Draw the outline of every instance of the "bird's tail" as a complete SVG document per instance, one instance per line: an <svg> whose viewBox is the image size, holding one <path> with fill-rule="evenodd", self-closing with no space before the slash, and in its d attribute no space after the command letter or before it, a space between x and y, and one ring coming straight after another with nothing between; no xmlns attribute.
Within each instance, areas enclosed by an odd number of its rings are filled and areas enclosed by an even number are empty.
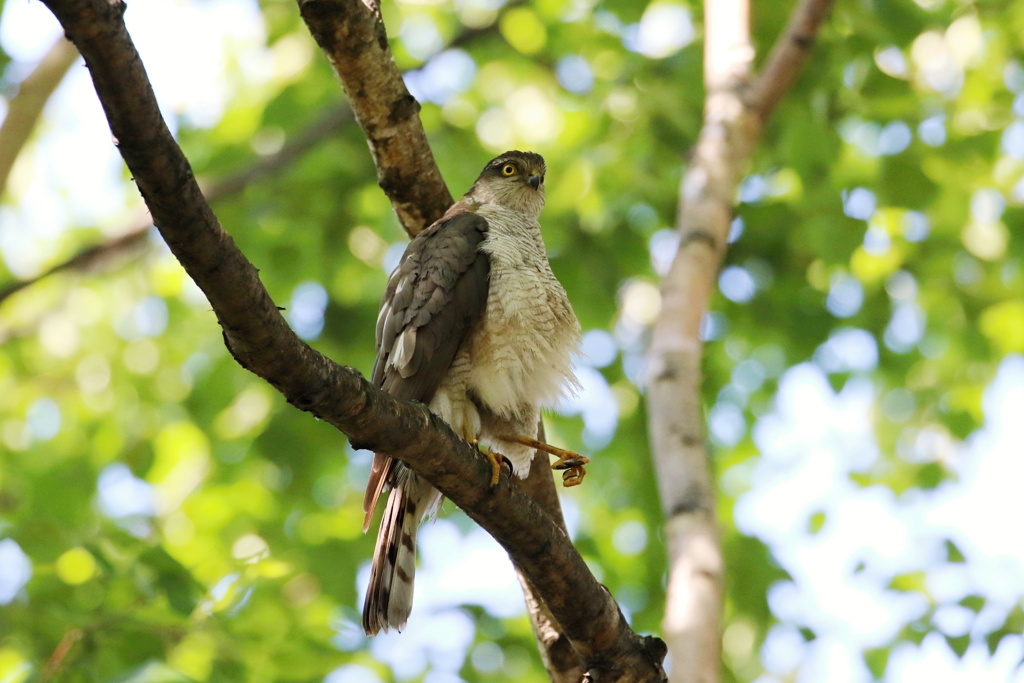
<svg viewBox="0 0 1024 683"><path fill-rule="evenodd" d="M429 483L402 465L395 487L391 490L379 530L371 567L369 583L363 609L363 626L367 635L375 635L382 630L386 632L392 628L401 631L406 624L412 607L415 572L415 549L417 528L423 516L440 503L440 494Z"/></svg>

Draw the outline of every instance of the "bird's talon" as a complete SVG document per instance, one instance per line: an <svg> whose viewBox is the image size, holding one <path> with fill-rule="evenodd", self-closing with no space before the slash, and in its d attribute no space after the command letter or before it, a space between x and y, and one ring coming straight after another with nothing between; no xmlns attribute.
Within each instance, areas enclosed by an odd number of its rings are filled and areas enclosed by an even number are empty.
<svg viewBox="0 0 1024 683"><path fill-rule="evenodd" d="M572 487L581 484L586 473L585 469L581 464L580 466L572 467L564 471L562 476L563 480L563 487Z"/></svg>
<svg viewBox="0 0 1024 683"><path fill-rule="evenodd" d="M500 477L502 463L508 463L511 471L511 462L503 455L493 451L483 450L481 451L490 463L492 468L492 474L490 482L490 488L496 487L499 481Z"/></svg>
<svg viewBox="0 0 1024 683"><path fill-rule="evenodd" d="M551 465L551 468L555 470L569 470L582 469L582 466L587 464L590 462L588 458L574 453L574 457L563 457Z"/></svg>
<svg viewBox="0 0 1024 683"><path fill-rule="evenodd" d="M563 486L568 487L575 486L581 483L586 473L583 466L591 462L588 458L577 453L556 447L533 438L520 435L501 435L500 440L523 444L529 447L557 457L557 461L550 465L553 470L563 470Z"/></svg>
<svg viewBox="0 0 1024 683"><path fill-rule="evenodd" d="M573 453L562 457L557 461L551 465L552 469L557 470L563 470L563 487L572 487L581 484L586 473L584 466L590 462L589 458Z"/></svg>

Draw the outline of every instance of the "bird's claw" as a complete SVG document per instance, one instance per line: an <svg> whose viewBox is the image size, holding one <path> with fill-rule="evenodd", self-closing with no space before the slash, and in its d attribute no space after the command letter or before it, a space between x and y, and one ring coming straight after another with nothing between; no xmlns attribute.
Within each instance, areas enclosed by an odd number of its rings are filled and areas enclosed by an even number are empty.
<svg viewBox="0 0 1024 683"><path fill-rule="evenodd" d="M563 457L551 465L551 468L555 470L567 470L580 468L591 461L587 458L577 454L573 454L574 457Z"/></svg>
<svg viewBox="0 0 1024 683"><path fill-rule="evenodd" d="M564 471L562 476L563 482L563 487L572 487L581 484L586 473L585 467L581 466L573 467Z"/></svg>
<svg viewBox="0 0 1024 683"><path fill-rule="evenodd" d="M511 471L511 463L505 456L500 453L493 451L481 449L481 452L489 462L492 468L492 474L489 486L492 488L496 487L500 478L501 468L503 463L507 463Z"/></svg>
<svg viewBox="0 0 1024 683"><path fill-rule="evenodd" d="M579 485L583 480L586 473L584 466L591 461L587 458L577 453L556 447L533 438L520 435L502 435L500 440L523 444L529 447L557 457L557 461L550 466L555 470L563 470L563 487L569 487Z"/></svg>
<svg viewBox="0 0 1024 683"><path fill-rule="evenodd" d="M554 470L563 470L562 478L564 487L569 487L576 486L582 483L586 473L584 466L591 461L585 457L574 453L568 457L564 456L550 466Z"/></svg>

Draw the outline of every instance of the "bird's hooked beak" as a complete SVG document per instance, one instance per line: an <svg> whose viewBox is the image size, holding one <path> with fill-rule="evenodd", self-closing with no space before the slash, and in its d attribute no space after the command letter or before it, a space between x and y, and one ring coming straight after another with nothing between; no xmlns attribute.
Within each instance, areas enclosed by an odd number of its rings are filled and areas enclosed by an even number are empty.
<svg viewBox="0 0 1024 683"><path fill-rule="evenodd" d="M539 189L540 186L543 181L543 176L540 174L535 172L530 174L527 180L528 184L535 190Z"/></svg>

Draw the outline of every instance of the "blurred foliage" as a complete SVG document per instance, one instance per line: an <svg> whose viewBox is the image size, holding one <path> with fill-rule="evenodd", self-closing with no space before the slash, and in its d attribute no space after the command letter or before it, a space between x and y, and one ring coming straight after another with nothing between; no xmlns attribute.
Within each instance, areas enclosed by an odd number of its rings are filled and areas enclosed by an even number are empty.
<svg viewBox="0 0 1024 683"><path fill-rule="evenodd" d="M50 277L2 303L0 321L0 677L0 681L310 681L431 680L544 681L526 616L499 616L475 603L448 605L473 619L468 642L395 673L358 629L357 575L372 553L373 537L361 534L361 496L369 462L338 433L297 410L229 358L208 305L155 237L145 256L107 271ZM1004 0L855 0L838 3L805 72L772 118L740 194L735 231L708 331L704 392L709 415L738 417L710 424L715 468L725 478L719 501L727 571L725 681L752 681L766 672L761 649L774 626L790 626L800 642L812 643L818 634L768 599L774 588L794 580L763 541L736 528L733 504L751 488L749 473L761 457L752 426L771 412L786 369L817 362L836 393L864 379L871 383L878 457L848 475L855 487L883 487L898 499L943 486L962 441L983 423L982 392L1006 355L1024 352L1024 242L1019 225L1024 203L1024 5ZM552 263L592 341L587 405L548 418L549 438L595 458L586 486L564 493L578 548L642 632L658 632L664 602L665 554L639 384L648 326L657 312L657 279L670 257L679 179L702 118L700 7L698 3L544 0L505 7L490 1L384 3L396 60L408 73L438 162L454 194L460 195L492 154L515 147L542 151L550 169L544 222ZM369 371L378 298L404 237L378 187L363 135L354 122L286 168L216 203L215 210L274 296L316 348L342 363ZM175 113L179 139L199 176L213 178L244 168L344 101L341 90L289 1L262 0L261 79L228 43L224 114L207 127ZM890 592L920 596L928 606L887 642L862 650L864 669L881 680L896 648L939 633L959 657L975 642L992 652L1024 623L1020 606L981 629L949 634L932 617L951 606L979 614L987 604L980 594L946 605L929 588L928 576L965 563L963 551L949 539L944 556L911 572L887 577ZM139 198L113 192L102 217L79 218L62 187L46 195L69 206L66 228L47 237L39 270L120 229ZM754 3L755 41L762 59L784 25L792 3ZM860 364L837 359L830 341L854 329L877 359ZM0 52L3 92L12 96L27 67ZM793 534L822 534L831 518L824 508L809 514ZM24 182L8 188L0 212L29 201ZM445 514L464 538L472 525L448 504ZM0 285L16 280L7 246ZM421 600L413 617L435 618Z"/></svg>

